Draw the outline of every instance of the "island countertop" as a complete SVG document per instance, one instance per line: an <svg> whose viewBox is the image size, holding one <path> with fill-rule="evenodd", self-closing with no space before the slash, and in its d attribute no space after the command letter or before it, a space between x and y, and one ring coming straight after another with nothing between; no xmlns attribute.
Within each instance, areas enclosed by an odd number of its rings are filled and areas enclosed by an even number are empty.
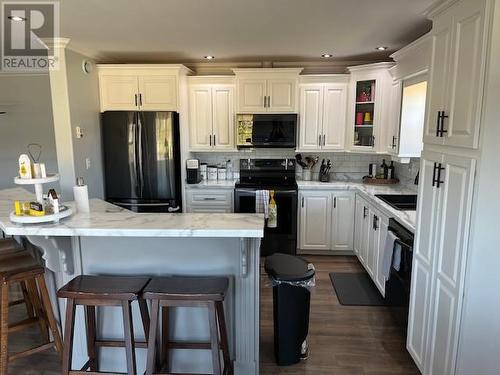
<svg viewBox="0 0 500 375"><path fill-rule="evenodd" d="M137 213L121 208L99 199L90 199L90 213L77 213L57 223L21 225L10 222L9 216L13 208L15 200L33 200L35 195L21 188L0 189L0 229L8 235L37 236L90 236L123 237L215 237L226 238L230 237L251 238L262 238L264 234L264 214L221 214L209 213L205 214L195 213ZM72 206L71 202L66 205Z"/></svg>

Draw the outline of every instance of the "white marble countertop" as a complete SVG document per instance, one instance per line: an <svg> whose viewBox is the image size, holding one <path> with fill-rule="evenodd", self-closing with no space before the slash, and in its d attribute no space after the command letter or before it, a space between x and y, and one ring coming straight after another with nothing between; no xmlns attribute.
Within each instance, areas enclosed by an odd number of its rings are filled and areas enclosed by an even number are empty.
<svg viewBox="0 0 500 375"><path fill-rule="evenodd" d="M317 181L297 181L299 190L354 190L359 193L367 200L388 216L392 217L409 230L415 233L416 221L416 211L400 211L395 209L376 197L375 194L417 194L416 190L399 186L400 185L373 185L363 184L362 182L336 181L325 183Z"/></svg>
<svg viewBox="0 0 500 375"><path fill-rule="evenodd" d="M92 236L115 237L180 237L263 238L264 218L263 214L221 214L171 213L167 214L155 213L135 213L121 208L99 199L91 199L90 206L90 213L77 213L59 223L21 225L12 223L8 218L16 200L33 200L35 195L21 188L0 190L0 227L7 235L56 236ZM66 205L72 206L71 202Z"/></svg>
<svg viewBox="0 0 500 375"><path fill-rule="evenodd" d="M186 189L206 189L210 188L221 189L234 189L235 185L238 180L202 180L200 183L196 184L186 184Z"/></svg>

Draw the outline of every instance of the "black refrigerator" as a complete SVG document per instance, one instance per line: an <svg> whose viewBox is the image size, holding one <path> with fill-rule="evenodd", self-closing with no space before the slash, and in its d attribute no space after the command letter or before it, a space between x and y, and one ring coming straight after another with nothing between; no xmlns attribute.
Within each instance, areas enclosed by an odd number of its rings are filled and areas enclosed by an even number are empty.
<svg viewBox="0 0 500 375"><path fill-rule="evenodd" d="M176 112L119 111L107 111L102 114L101 128L104 160L105 188L106 201L135 212L182 212L181 175L180 150L179 117Z"/></svg>

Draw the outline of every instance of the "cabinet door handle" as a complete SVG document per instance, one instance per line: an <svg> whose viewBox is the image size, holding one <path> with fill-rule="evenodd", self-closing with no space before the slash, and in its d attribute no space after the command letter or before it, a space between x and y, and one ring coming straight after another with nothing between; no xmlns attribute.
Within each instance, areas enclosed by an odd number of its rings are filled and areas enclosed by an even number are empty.
<svg viewBox="0 0 500 375"><path fill-rule="evenodd" d="M441 180L441 174L445 169L445 167L442 167L442 165L440 162L437 167L437 174L436 187L439 188L441 184L444 184L444 181Z"/></svg>
<svg viewBox="0 0 500 375"><path fill-rule="evenodd" d="M301 200L301 206L303 209L304 205L304 197L302 197Z"/></svg>
<svg viewBox="0 0 500 375"><path fill-rule="evenodd" d="M436 176L437 164L438 163L434 162L433 172L432 183L433 188L436 184Z"/></svg>
<svg viewBox="0 0 500 375"><path fill-rule="evenodd" d="M213 145L216 146L216 136L214 133L213 138Z"/></svg>
<svg viewBox="0 0 500 375"><path fill-rule="evenodd" d="M439 137L440 135L440 131L441 115L441 111L438 111L437 119L436 124L436 137Z"/></svg>
<svg viewBox="0 0 500 375"><path fill-rule="evenodd" d="M269 95L268 97L267 95L268 100L267 98L267 106L269 109L271 105L269 104L271 103L270 100L271 100Z"/></svg>
<svg viewBox="0 0 500 375"><path fill-rule="evenodd" d="M444 137L444 133L447 133L448 131L444 129L444 122L445 118L449 118L449 116L447 115L445 115L445 111L441 111L440 129L439 132L440 137Z"/></svg>
<svg viewBox="0 0 500 375"><path fill-rule="evenodd" d="M374 147L375 145L375 136L372 136L371 140L372 138L372 142L371 146Z"/></svg>
<svg viewBox="0 0 500 375"><path fill-rule="evenodd" d="M212 145L212 135L209 135L209 143L211 147Z"/></svg>
<svg viewBox="0 0 500 375"><path fill-rule="evenodd" d="M373 215L373 228L375 231L378 230L378 217L375 215Z"/></svg>
<svg viewBox="0 0 500 375"><path fill-rule="evenodd" d="M140 93L139 96L139 105L142 106L142 93Z"/></svg>
<svg viewBox="0 0 500 375"><path fill-rule="evenodd" d="M214 201L218 198L212 197L206 197L202 199L205 201Z"/></svg>
<svg viewBox="0 0 500 375"><path fill-rule="evenodd" d="M325 146L326 142L326 137L323 133L323 146Z"/></svg>
<svg viewBox="0 0 500 375"><path fill-rule="evenodd" d="M392 146L391 144L392 149L395 149L396 147L396 141L397 137L395 136L393 136L392 139Z"/></svg>
<svg viewBox="0 0 500 375"><path fill-rule="evenodd" d="M136 94L134 94L135 101L135 105L137 108L138 104L138 95Z"/></svg>
<svg viewBox="0 0 500 375"><path fill-rule="evenodd" d="M337 205L337 197L334 197L334 209L336 209Z"/></svg>
<svg viewBox="0 0 500 375"><path fill-rule="evenodd" d="M365 219L367 216L367 209L365 205L363 208L363 218Z"/></svg>
<svg viewBox="0 0 500 375"><path fill-rule="evenodd" d="M318 137L318 144L321 148L321 140L322 138L320 134Z"/></svg>

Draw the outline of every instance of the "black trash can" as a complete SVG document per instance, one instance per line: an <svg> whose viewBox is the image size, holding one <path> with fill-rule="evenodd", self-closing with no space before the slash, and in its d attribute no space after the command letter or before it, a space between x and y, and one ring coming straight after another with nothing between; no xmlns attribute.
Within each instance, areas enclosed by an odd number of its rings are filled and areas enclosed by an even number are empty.
<svg viewBox="0 0 500 375"><path fill-rule="evenodd" d="M273 287L274 336L274 345L275 355L278 365L282 366L291 365L299 362L307 353L307 345L306 341L309 325L310 297L310 289L314 284L315 268L302 258L286 254L277 253L266 258L265 269L271 280Z"/></svg>

